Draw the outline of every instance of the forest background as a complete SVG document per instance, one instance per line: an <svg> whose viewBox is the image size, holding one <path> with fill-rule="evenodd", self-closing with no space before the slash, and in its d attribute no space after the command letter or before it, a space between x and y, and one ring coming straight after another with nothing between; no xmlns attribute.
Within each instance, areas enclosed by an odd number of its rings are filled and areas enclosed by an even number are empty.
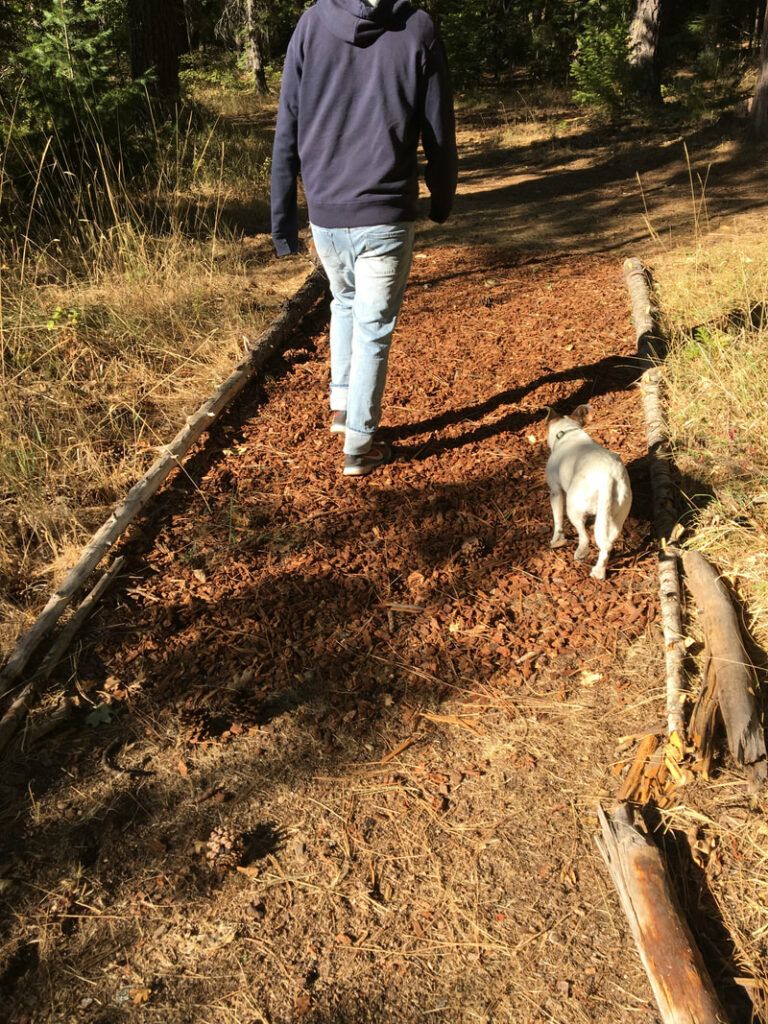
<svg viewBox="0 0 768 1024"><path fill-rule="evenodd" d="M461 173L455 213L445 226L423 222L391 376L390 407L406 437L390 476L345 490L322 416L323 342L317 322L269 364L245 401L173 478L160 515L133 524L130 542L139 551L57 672L0 779L0 822L10 855L0 854L0 997L9 1019L280 1020L414 1019L412 1005L453 1023L460 1002L473 1020L559 1019L605 1021L656 1019L593 851L593 807L618 785L629 741L642 739L662 705L661 641L649 610L656 585L642 494L616 574L602 587L549 556L542 409L575 393L593 402L595 435L633 462L634 481L646 479L637 391L613 389L608 368L634 345L620 263L631 254L651 265L670 344L664 372L686 543L707 553L739 594L764 700L768 675L768 244L765 223L768 110L767 0L429 0L446 44L456 90ZM304 3L293 0L0 0L0 664L97 528L309 274L307 256L276 260L269 236L270 157L283 55ZM764 807L749 805L738 773L727 771L676 804L663 825L708 859L672 856L673 874L706 926L705 950L743 1019L768 1021L768 864ZM205 856L221 825L259 840L260 863L213 885ZM372 563L370 604L360 564Z"/></svg>
<svg viewBox="0 0 768 1024"><path fill-rule="evenodd" d="M11 0L0 5L0 623L0 649L7 647L31 619L63 568L129 483L136 479L183 418L221 376L308 270L301 259L273 267L268 238L268 190L271 138L282 57L304 3L294 0L174 0L160 5L147 0ZM578 118L617 136L644 126L674 140L685 129L741 114L735 131L756 140L768 134L768 19L765 0L635 0L536 2L529 0L431 0L426 4L446 42L460 109L501 110L506 126L539 119L551 134ZM254 267L272 270L255 281Z"/></svg>

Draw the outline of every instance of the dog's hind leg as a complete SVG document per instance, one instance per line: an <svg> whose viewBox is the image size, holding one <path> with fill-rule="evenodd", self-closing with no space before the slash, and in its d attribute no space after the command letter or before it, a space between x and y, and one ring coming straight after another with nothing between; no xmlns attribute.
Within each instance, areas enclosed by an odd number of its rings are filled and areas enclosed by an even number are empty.
<svg viewBox="0 0 768 1024"><path fill-rule="evenodd" d="M574 559L578 561L584 560L588 557L590 545L586 525L587 512L580 508L575 508L569 503L567 507L567 516L577 533L579 542L576 550L574 554Z"/></svg>
<svg viewBox="0 0 768 1024"><path fill-rule="evenodd" d="M606 578L606 565L612 548L601 548L599 552L599 556L597 561L590 573L590 576L596 579L603 580Z"/></svg>
<svg viewBox="0 0 768 1024"><path fill-rule="evenodd" d="M564 546L567 542L563 529L563 524L565 508L565 493L561 490L556 491L550 490L550 496L554 525L554 530L552 539L549 546L554 549Z"/></svg>
<svg viewBox="0 0 768 1024"><path fill-rule="evenodd" d="M631 502L631 492L618 485L619 491L617 495L617 481L611 481L598 500L594 528L595 542L599 550L599 557L590 574L593 578L604 580L606 576L606 566L613 548L619 536Z"/></svg>
<svg viewBox="0 0 768 1024"><path fill-rule="evenodd" d="M610 509L606 511L598 508L598 513L596 517L594 531L596 544L599 550L599 557L591 573L595 579L606 579L606 565L615 544L620 534L622 522L617 524Z"/></svg>
<svg viewBox="0 0 768 1024"><path fill-rule="evenodd" d="M589 538L583 518L574 524L579 538L579 543L574 554L574 559L578 561L582 561L587 559L589 555Z"/></svg>
<svg viewBox="0 0 768 1024"><path fill-rule="evenodd" d="M612 518L610 511L606 511L599 508L594 527L595 541L599 551L599 557L590 574L594 578L602 580L606 579L606 566L612 550L620 532Z"/></svg>

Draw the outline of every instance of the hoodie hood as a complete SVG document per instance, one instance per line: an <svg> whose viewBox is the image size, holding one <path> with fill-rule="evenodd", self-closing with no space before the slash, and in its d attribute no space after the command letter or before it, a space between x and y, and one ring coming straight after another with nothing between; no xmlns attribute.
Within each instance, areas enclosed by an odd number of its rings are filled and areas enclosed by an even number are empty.
<svg viewBox="0 0 768 1024"><path fill-rule="evenodd" d="M380 0L377 6L373 7L361 0L318 0L317 9L326 28L338 38L353 45L365 47L371 44L385 32L402 25L413 10L407 0Z"/></svg>

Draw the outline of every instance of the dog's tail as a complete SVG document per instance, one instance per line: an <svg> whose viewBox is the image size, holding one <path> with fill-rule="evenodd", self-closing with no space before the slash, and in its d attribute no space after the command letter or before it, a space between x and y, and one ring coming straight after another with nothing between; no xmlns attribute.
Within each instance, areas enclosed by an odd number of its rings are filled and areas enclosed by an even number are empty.
<svg viewBox="0 0 768 1024"><path fill-rule="evenodd" d="M595 543L601 551L610 551L622 531L622 527L627 514L624 510L628 508L627 499L627 488L622 479L617 479L611 474L604 482L597 499L597 508L595 512Z"/></svg>

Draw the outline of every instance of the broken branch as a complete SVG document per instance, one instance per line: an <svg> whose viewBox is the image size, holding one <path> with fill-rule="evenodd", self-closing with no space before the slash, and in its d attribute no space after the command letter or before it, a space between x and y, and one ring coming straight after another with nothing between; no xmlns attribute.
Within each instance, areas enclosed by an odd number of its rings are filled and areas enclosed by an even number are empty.
<svg viewBox="0 0 768 1024"><path fill-rule="evenodd" d="M635 826L629 807L622 803L609 815L599 806L598 811L602 834L594 839L608 867L649 981L664 1024L725 1024L727 1018L690 930L677 904L658 847Z"/></svg>

